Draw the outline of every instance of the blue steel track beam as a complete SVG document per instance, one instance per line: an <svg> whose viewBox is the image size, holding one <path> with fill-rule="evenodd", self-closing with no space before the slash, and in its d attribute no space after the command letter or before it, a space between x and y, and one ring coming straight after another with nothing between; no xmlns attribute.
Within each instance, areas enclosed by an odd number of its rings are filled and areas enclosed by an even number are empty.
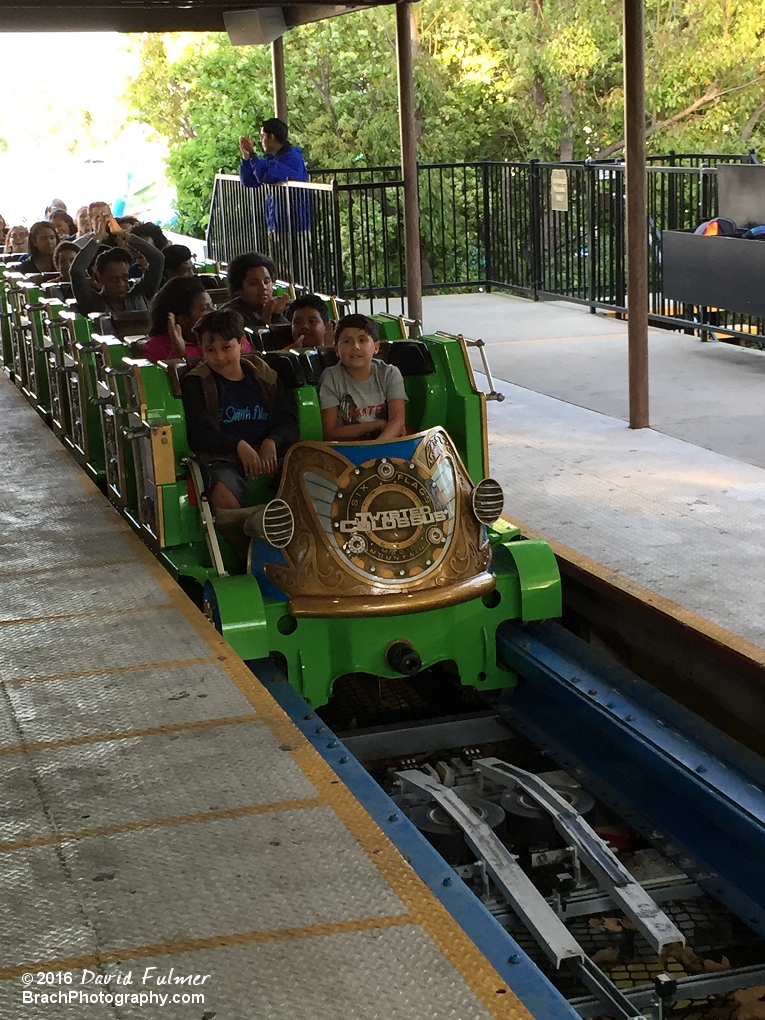
<svg viewBox="0 0 765 1020"><path fill-rule="evenodd" d="M601 800L612 807L710 893L761 935L765 935L765 793L761 779L761 763L753 763L751 754L720 733L713 733L692 714L628 671L614 665L556 624L521 625L504 623L498 635L498 659L504 665L519 672L521 679L516 689L501 696L496 706L500 714L588 787Z"/></svg>

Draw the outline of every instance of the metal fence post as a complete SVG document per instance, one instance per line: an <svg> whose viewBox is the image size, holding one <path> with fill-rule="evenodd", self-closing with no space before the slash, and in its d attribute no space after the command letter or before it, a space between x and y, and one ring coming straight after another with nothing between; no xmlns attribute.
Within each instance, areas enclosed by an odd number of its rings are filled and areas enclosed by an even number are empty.
<svg viewBox="0 0 765 1020"><path fill-rule="evenodd" d="M628 328L629 426L635 430L649 427L647 218L645 140L644 0L624 0L625 161L627 230Z"/></svg>
<svg viewBox="0 0 765 1020"><path fill-rule="evenodd" d="M341 223L339 200L339 191L337 180L333 178L332 183L333 229L333 247L335 282L336 293L338 297L343 297L345 292L344 281L344 274L342 256Z"/></svg>
<svg viewBox="0 0 765 1020"><path fill-rule="evenodd" d="M586 174L587 204L587 216L588 256L587 267L588 297L590 304L590 314L596 314L596 303L597 298L596 285L597 266L599 262L599 253L596 249L598 236L596 227L597 215L597 201L595 176L595 167L590 163L585 163Z"/></svg>
<svg viewBox="0 0 765 1020"><path fill-rule="evenodd" d="M543 289L543 279L541 234L542 224L541 220L542 210L542 203L540 190L541 184L541 178L538 159L532 159L529 163L530 252L531 260L531 276L533 299L539 300L539 291Z"/></svg>
<svg viewBox="0 0 765 1020"><path fill-rule="evenodd" d="M406 247L407 297L408 316L422 322L422 279L419 200L418 187L417 136L415 122L414 87L412 51L412 5L408 2L395 3L396 10L396 45L398 74L399 110L402 172L404 183L404 222Z"/></svg>
<svg viewBox="0 0 765 1020"><path fill-rule="evenodd" d="M491 209L489 183L489 163L485 158L482 163L483 209L484 266L485 276L484 284L487 292L491 292L491 282L493 278L492 240L491 219Z"/></svg>

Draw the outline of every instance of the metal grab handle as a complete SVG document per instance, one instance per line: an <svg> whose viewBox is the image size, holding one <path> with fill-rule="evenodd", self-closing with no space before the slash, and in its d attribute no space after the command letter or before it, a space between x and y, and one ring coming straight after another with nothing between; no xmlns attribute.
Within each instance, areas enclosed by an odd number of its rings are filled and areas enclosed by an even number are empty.
<svg viewBox="0 0 765 1020"><path fill-rule="evenodd" d="M125 367L121 366L105 366L105 372L107 375L124 376L129 376L133 374L132 366Z"/></svg>
<svg viewBox="0 0 765 1020"><path fill-rule="evenodd" d="M418 339L422 334L422 324L421 320L391 313L380 313L384 318L397 321L400 325L405 336L408 334L410 339ZM413 327L413 330L407 331L407 327Z"/></svg>
<svg viewBox="0 0 765 1020"><path fill-rule="evenodd" d="M480 354L485 373L490 387L490 391L484 395L487 400L495 400L501 403L505 399L504 395L496 390L492 374L489 366L485 348L487 347L483 339L471 340L460 334L457 338L464 343L466 348L471 347L477 348ZM436 335L447 337L454 339L456 335L443 331L437 331Z"/></svg>
<svg viewBox="0 0 765 1020"><path fill-rule="evenodd" d="M91 397L89 402L93 405L98 406L114 405L114 399L113 395L106 397Z"/></svg>
<svg viewBox="0 0 765 1020"><path fill-rule="evenodd" d="M484 339L470 340L463 338L466 346L478 349L486 376L491 390L485 394L487 400L495 400L501 403L505 399L504 395L496 390L486 353L486 345Z"/></svg>
<svg viewBox="0 0 765 1020"><path fill-rule="evenodd" d="M403 315L398 317L401 323L408 327L413 327L410 331L410 335L412 339L419 339L422 334L422 320L405 317Z"/></svg>

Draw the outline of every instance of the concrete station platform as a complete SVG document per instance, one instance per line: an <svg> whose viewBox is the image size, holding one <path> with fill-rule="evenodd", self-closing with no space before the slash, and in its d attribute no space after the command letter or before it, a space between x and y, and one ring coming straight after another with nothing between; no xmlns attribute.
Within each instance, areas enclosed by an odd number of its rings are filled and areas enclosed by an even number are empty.
<svg viewBox="0 0 765 1020"><path fill-rule="evenodd" d="M765 608L762 565L765 557L765 354L724 343L705 343L681 333L652 329L648 338L652 428L638 431L628 429L627 324L570 304L534 302L493 293L425 298L425 331L453 330L458 322L465 335L485 339L496 388L505 394L504 403L489 402L491 471L505 486L507 515L553 541L557 549L601 569L615 582L697 623L757 661L765 663Z"/></svg>
<svg viewBox="0 0 765 1020"><path fill-rule="evenodd" d="M351 1020L490 1020L529 1020L531 1015L311 744L140 543L6 379L0 377L0 411L3 421L0 557L0 804L0 1017L9 1020L50 1018L201 1020L315 1020L331 1015ZM195 995L205 1000L176 999L162 1005L157 995ZM56 999L86 992L93 999ZM118 1000L136 993L153 999Z"/></svg>

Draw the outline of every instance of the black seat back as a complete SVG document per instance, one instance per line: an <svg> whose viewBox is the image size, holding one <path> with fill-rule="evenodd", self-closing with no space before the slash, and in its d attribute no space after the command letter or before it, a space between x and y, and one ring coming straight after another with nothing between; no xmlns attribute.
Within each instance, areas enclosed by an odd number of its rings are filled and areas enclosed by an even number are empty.
<svg viewBox="0 0 765 1020"><path fill-rule="evenodd" d="M339 361L339 357L335 348L333 347L321 347L316 350L322 370L336 365Z"/></svg>
<svg viewBox="0 0 765 1020"><path fill-rule="evenodd" d="M182 391L181 384L184 377L195 367L202 362L202 358L193 358L191 359L175 359L159 362L160 366L166 370L170 384L174 396L180 399L182 396Z"/></svg>
<svg viewBox="0 0 765 1020"><path fill-rule="evenodd" d="M148 309L116 312L106 315L100 315L96 320L96 329L103 335L113 335L123 340L128 336L148 335L150 322L150 318Z"/></svg>
<svg viewBox="0 0 765 1020"><path fill-rule="evenodd" d="M387 361L399 369L404 377L429 375L435 372L435 368L430 351L426 343L415 340L402 340L389 342Z"/></svg>
<svg viewBox="0 0 765 1020"><path fill-rule="evenodd" d="M295 389L306 384L306 378L299 358L293 354L282 350L276 351L267 351L262 357L270 367L274 370L285 387L289 389ZM250 356L245 355L244 358L248 360Z"/></svg>
<svg viewBox="0 0 765 1020"><path fill-rule="evenodd" d="M398 368L404 377L429 375L435 372L435 368L430 351L426 343L414 340L382 341L376 358ZM300 351L299 360L307 384L317 385L324 370L337 364L339 359L334 346Z"/></svg>
<svg viewBox="0 0 765 1020"><path fill-rule="evenodd" d="M290 324L278 324L270 326L268 329L261 330L260 335L263 351L275 351L282 350L290 345L293 341L292 334L292 328Z"/></svg>
<svg viewBox="0 0 765 1020"><path fill-rule="evenodd" d="M231 299L231 295L227 287L215 287L211 288L207 288L214 305L217 308L224 304Z"/></svg>
<svg viewBox="0 0 765 1020"><path fill-rule="evenodd" d="M322 373L326 367L322 360L318 350L312 349L309 349L299 352L299 360L307 383L311 385L317 386Z"/></svg>

